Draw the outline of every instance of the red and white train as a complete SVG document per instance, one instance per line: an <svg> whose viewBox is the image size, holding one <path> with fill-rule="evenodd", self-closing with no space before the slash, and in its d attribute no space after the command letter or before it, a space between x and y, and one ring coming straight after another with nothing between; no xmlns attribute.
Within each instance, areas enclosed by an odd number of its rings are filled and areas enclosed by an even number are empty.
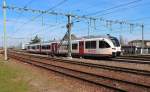
<svg viewBox="0 0 150 92"><path fill-rule="evenodd" d="M85 38L78 39L74 40L71 41L72 45L72 52L71 50L72 54L72 55L81 56L88 56L101 57L106 56L115 57L120 55L121 53L121 47L119 42L117 38L116 37L108 36L103 37L101 36L102 37ZM27 44L26 43L25 48L28 52L37 53L44 53L54 55L67 55L68 49L67 50L68 46L67 41L64 41L60 46L60 41L51 41L53 42L43 43L31 44Z"/></svg>

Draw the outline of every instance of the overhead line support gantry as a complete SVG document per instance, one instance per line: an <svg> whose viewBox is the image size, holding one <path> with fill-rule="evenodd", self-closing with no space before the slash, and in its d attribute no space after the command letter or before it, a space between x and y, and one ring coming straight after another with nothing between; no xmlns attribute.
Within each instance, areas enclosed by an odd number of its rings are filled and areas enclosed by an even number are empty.
<svg viewBox="0 0 150 92"><path fill-rule="evenodd" d="M57 15L66 16L68 19L67 27L68 35L68 48L69 46L68 53L68 57L71 57L71 30L72 24L71 20L72 18L81 19L81 18L83 19L87 19L91 21L92 20L95 22L97 20L108 22L110 22L114 24L124 24L129 25L140 26L142 29L142 45L143 43L142 48L144 48L144 42L143 44L144 40L143 34L144 26L143 24L131 23L125 21L113 20L109 20L102 18L98 18L86 16L80 16L72 14L66 13L61 13L53 11L40 10L25 8L27 7L22 8L13 6L4 6L6 7L2 7L10 10L23 11L24 11L28 12L26 11L33 13L47 14L52 15Z"/></svg>
<svg viewBox="0 0 150 92"><path fill-rule="evenodd" d="M71 42L71 32L72 22L71 21L72 17L75 18L79 19L82 18L86 19L95 20L95 18L83 16L74 15L72 14L60 13L53 11L40 10L30 9L25 7L23 8L12 6L7 6L2 8L6 8L12 10L22 11L26 11L34 13L47 14L54 15L58 15L67 16L68 20L68 22L66 26L67 27L68 35L68 56L69 58L72 57L71 54L72 51L71 50L72 47Z"/></svg>

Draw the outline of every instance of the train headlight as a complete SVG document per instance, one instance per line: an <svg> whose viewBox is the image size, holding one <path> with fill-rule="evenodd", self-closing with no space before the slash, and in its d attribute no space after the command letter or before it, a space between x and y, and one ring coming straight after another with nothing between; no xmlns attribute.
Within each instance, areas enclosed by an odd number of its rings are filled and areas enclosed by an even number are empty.
<svg viewBox="0 0 150 92"><path fill-rule="evenodd" d="M114 50L116 50L116 48L111 48Z"/></svg>

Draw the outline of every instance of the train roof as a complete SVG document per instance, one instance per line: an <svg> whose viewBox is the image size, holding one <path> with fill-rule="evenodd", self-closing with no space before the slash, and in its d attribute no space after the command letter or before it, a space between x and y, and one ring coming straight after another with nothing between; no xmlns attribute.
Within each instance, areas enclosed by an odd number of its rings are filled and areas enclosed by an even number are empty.
<svg viewBox="0 0 150 92"><path fill-rule="evenodd" d="M74 39L73 38L73 42L75 40L80 40L78 41L83 40L89 40L102 39L108 39L117 38L112 36L108 35L110 36L85 36L80 38Z"/></svg>
<svg viewBox="0 0 150 92"><path fill-rule="evenodd" d="M72 39L72 42L76 43L74 42L78 41L82 41L81 40L85 41L94 40L107 39L117 38L109 35L105 35L107 36L85 36L80 38ZM36 45L40 45L39 44L45 45L53 43L60 43L60 40L51 40L53 41L44 42L32 44L25 44L28 45L34 45L32 46ZM63 40L66 41L68 40Z"/></svg>

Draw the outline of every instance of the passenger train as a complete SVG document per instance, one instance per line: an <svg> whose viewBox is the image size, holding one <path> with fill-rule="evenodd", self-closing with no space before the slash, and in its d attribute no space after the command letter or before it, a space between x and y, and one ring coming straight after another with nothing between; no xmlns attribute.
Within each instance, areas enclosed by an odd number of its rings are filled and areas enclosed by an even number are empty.
<svg viewBox="0 0 150 92"><path fill-rule="evenodd" d="M92 38L87 37L73 40L71 41L72 45L71 51L73 56L79 56L81 57L86 56L103 57L113 57L120 56L121 52L121 47L119 42L117 38L115 37L113 37L109 35L110 36L106 36L90 37ZM63 41L61 45L61 42L59 41L50 41L52 42L43 43L31 44L27 44L25 45L25 49L29 52L36 53L40 53L52 55L67 55L68 49L67 50L68 46L67 41Z"/></svg>

